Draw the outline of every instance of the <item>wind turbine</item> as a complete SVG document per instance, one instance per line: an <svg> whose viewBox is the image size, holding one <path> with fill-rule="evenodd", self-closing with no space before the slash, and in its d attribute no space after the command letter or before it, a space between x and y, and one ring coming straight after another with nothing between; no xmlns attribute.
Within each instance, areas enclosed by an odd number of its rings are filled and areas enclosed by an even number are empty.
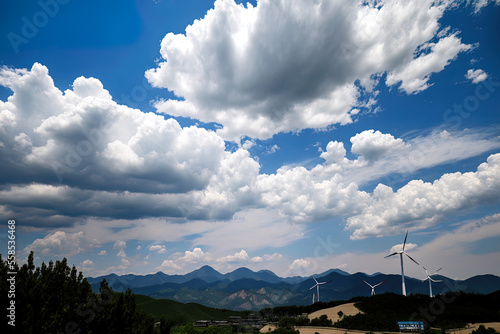
<svg viewBox="0 0 500 334"><path fill-rule="evenodd" d="M374 296L375 295L375 291L374 288L380 285L386 281L383 281L373 286L364 280L363 280L366 284L372 288L371 292L371 296Z"/></svg>
<svg viewBox="0 0 500 334"><path fill-rule="evenodd" d="M406 295L405 280L403 262L403 254L405 255L414 262L418 265L419 265L417 261L416 261L412 258L404 251L408 233L408 231L407 230L403 245L402 250L400 251L395 252L387 256L384 257L386 258L391 257L391 256L399 254L400 255L401 265L402 286L402 293L405 297Z"/></svg>
<svg viewBox="0 0 500 334"><path fill-rule="evenodd" d="M317 293L318 299L317 297L318 302L320 301L319 288L320 285L326 284L332 281L330 280L326 282L318 282L314 277L313 275L312 279L313 278L316 284L308 290L311 290L316 287L317 289Z"/></svg>
<svg viewBox="0 0 500 334"><path fill-rule="evenodd" d="M431 281L432 282L444 282L441 280L435 280L430 277L434 275L438 272L443 268L439 268L434 274L429 275L427 270L425 267L421 267L425 270L426 274L427 277L423 280L421 281L423 282L426 280L430 281L429 282L429 287L430 297L433 298L432 285Z"/></svg>

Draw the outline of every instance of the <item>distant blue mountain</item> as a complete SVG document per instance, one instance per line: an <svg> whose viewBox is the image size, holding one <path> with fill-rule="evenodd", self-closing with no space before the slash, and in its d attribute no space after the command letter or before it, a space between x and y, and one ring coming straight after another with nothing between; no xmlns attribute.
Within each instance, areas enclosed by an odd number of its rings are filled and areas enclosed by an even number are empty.
<svg viewBox="0 0 500 334"><path fill-rule="evenodd" d="M162 272L148 275L134 275L130 274L121 276L114 274L88 279L94 291L98 291L100 282L105 278L110 286L116 291L124 291L129 288L135 293L146 295L156 298L170 299L186 303L193 302L211 307L238 310L256 310L266 307L271 307L285 305L304 305L312 303L312 296L316 289L310 290L315 283L312 277L294 277L282 278L267 269L255 272L247 268L239 268L227 274L222 274L209 266L204 266L185 275L168 275ZM346 300L356 296L370 296L371 288L365 284L364 280L371 284L383 283L375 289L377 294L390 292L401 294L401 276L394 274L387 275L380 273L369 275L362 273L350 274L339 269L332 269L314 276L318 281L332 281L320 287L320 301L341 300ZM437 274L435 278L444 282L433 283L433 294L438 294L456 290L485 294L500 290L500 277L492 275L485 275L475 276L465 280L455 280ZM406 277L406 288L408 294L428 294L428 283L411 277Z"/></svg>

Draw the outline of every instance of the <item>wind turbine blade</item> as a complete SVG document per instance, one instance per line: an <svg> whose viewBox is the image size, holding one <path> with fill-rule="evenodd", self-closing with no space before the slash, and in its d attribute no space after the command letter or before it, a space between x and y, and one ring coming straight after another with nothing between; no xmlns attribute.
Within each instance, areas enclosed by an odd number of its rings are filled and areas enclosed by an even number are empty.
<svg viewBox="0 0 500 334"><path fill-rule="evenodd" d="M407 256L414 262L418 265L420 264L405 252L403 253Z"/></svg>
<svg viewBox="0 0 500 334"><path fill-rule="evenodd" d="M391 256L399 254L397 253L399 252L395 252L389 255L384 257L385 258L387 258Z"/></svg>
<svg viewBox="0 0 500 334"><path fill-rule="evenodd" d="M318 282L314 277L313 275L312 277L317 284Z"/></svg>
<svg viewBox="0 0 500 334"><path fill-rule="evenodd" d="M383 281L375 285L373 286L376 287L380 285L386 281Z"/></svg>
<svg viewBox="0 0 500 334"><path fill-rule="evenodd" d="M367 285L373 288L369 283L364 280L363 280Z"/></svg>
<svg viewBox="0 0 500 334"><path fill-rule="evenodd" d="M435 280L430 277L428 278L433 282L443 282L443 280Z"/></svg>
<svg viewBox="0 0 500 334"><path fill-rule="evenodd" d="M308 290L311 290L317 286L315 285Z"/></svg>
<svg viewBox="0 0 500 334"><path fill-rule="evenodd" d="M404 251L407 238L408 233L408 229L407 231L406 234L404 241L402 250Z"/></svg>
<svg viewBox="0 0 500 334"><path fill-rule="evenodd" d="M442 268L437 269L439 270L435 270L437 271L433 274L431 275L437 274Z"/></svg>

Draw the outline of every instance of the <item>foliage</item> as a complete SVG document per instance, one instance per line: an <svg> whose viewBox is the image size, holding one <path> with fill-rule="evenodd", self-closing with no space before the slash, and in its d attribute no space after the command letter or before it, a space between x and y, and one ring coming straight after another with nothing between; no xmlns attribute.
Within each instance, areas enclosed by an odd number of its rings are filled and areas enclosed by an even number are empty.
<svg viewBox="0 0 500 334"><path fill-rule="evenodd" d="M473 334L495 334L498 332L495 329L490 327L486 329L487 328L483 325L480 325L477 330L473 330L472 333Z"/></svg>
<svg viewBox="0 0 500 334"><path fill-rule="evenodd" d="M342 300L336 300L338 301L322 302L317 302L311 305L291 306L280 306L272 308L265 308L260 310L260 313L262 316L270 321L276 322L283 317L295 317L299 316L303 314L308 314L322 309L334 307L343 304L347 302ZM351 298L351 302L358 301L360 297Z"/></svg>
<svg viewBox="0 0 500 334"><path fill-rule="evenodd" d="M243 311L235 311L224 309L216 309L193 303L184 304L173 300L165 299L155 299L151 297L142 295L135 295L137 308L145 312L154 316L157 321L163 316L168 321L175 325L180 325L202 319L217 320L225 320L230 316L239 316L243 317L247 316L249 312Z"/></svg>
<svg viewBox="0 0 500 334"><path fill-rule="evenodd" d="M332 320L328 319L327 315L321 315L319 318L315 318L310 321L310 325L313 326L322 326L320 327L332 326Z"/></svg>
<svg viewBox="0 0 500 334"><path fill-rule="evenodd" d="M195 328L190 322L190 324L175 326L177 327L172 328L171 333L174 334L228 334L232 333L232 328L230 327L225 327L211 326L203 328Z"/></svg>
<svg viewBox="0 0 500 334"><path fill-rule="evenodd" d="M3 323L2 334L13 330L23 333L158 333L154 328L154 317L137 310L134 296L129 289L123 293L114 293L104 279L101 283L99 293L93 293L89 284L80 271L79 274L75 266L69 267L65 258L61 261L42 263L41 267L35 268L33 251L28 256L28 262L21 267L16 266L13 271L17 272L15 277L16 283L15 297L16 315L16 328ZM6 285L8 274L7 262L0 257L0 285L2 292L0 297L4 305L8 304L7 296L8 286Z"/></svg>
<svg viewBox="0 0 500 334"><path fill-rule="evenodd" d="M352 316L345 316L333 325L342 328L375 331L398 331L397 321L413 320L418 321L423 321L426 327L457 328L464 326L468 323L489 322L500 321L500 294L483 295L460 292L449 292L449 293L431 298L429 296L420 294L407 296L398 295L391 293L383 294L370 297L362 297L355 305L365 313Z"/></svg>
<svg viewBox="0 0 500 334"><path fill-rule="evenodd" d="M397 321L423 321L426 327L455 328L463 327L468 323L495 322L500 321L500 290L486 295L461 292L451 292L431 298L426 295L420 294L405 296L392 293L381 294L369 297L356 297L346 301L337 301L326 303L317 303L306 306L283 306L261 310L261 315L271 321L277 322L284 317L296 317L304 313L311 313L320 309L329 308L346 303L353 302L363 313L351 316L343 315L333 326L341 328L368 331L399 331ZM308 324L314 326L328 326L319 319L314 319ZM492 334L488 332L480 332L474 334Z"/></svg>

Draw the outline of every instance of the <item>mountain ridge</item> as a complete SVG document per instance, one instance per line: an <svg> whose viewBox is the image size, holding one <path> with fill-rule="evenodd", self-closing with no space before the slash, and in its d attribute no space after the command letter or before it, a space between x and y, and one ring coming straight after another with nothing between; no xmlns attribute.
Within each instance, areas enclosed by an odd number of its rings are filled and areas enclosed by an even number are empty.
<svg viewBox="0 0 500 334"><path fill-rule="evenodd" d="M265 307L292 305L303 305L310 304L316 289L310 290L316 284L311 276L280 277L269 270L253 271L245 267L238 268L231 272L222 274L210 266L205 266L184 275L169 275L162 272L145 275L137 275L129 274L121 276L113 273L103 276L87 278L94 291L98 291L101 280L105 278L113 289L117 291L124 291L129 288L135 293L159 299L169 299L185 303L194 302L205 306L235 310L258 310ZM390 292L401 294L401 276L397 274L386 274L378 273L370 275L360 272L351 274L339 269L331 269L313 276L320 281L332 281L320 287L320 295L321 301L337 300L346 300L358 296L370 296L371 288L366 285L364 281L374 284L383 281L385 282L374 290L378 294ZM472 276L465 280L455 280L442 275L434 275L436 279L444 281L440 283L432 283L434 294L444 293L451 291L461 291L485 294L500 290L500 277L489 274ZM409 294L429 294L428 283L415 278L406 276L406 289Z"/></svg>

